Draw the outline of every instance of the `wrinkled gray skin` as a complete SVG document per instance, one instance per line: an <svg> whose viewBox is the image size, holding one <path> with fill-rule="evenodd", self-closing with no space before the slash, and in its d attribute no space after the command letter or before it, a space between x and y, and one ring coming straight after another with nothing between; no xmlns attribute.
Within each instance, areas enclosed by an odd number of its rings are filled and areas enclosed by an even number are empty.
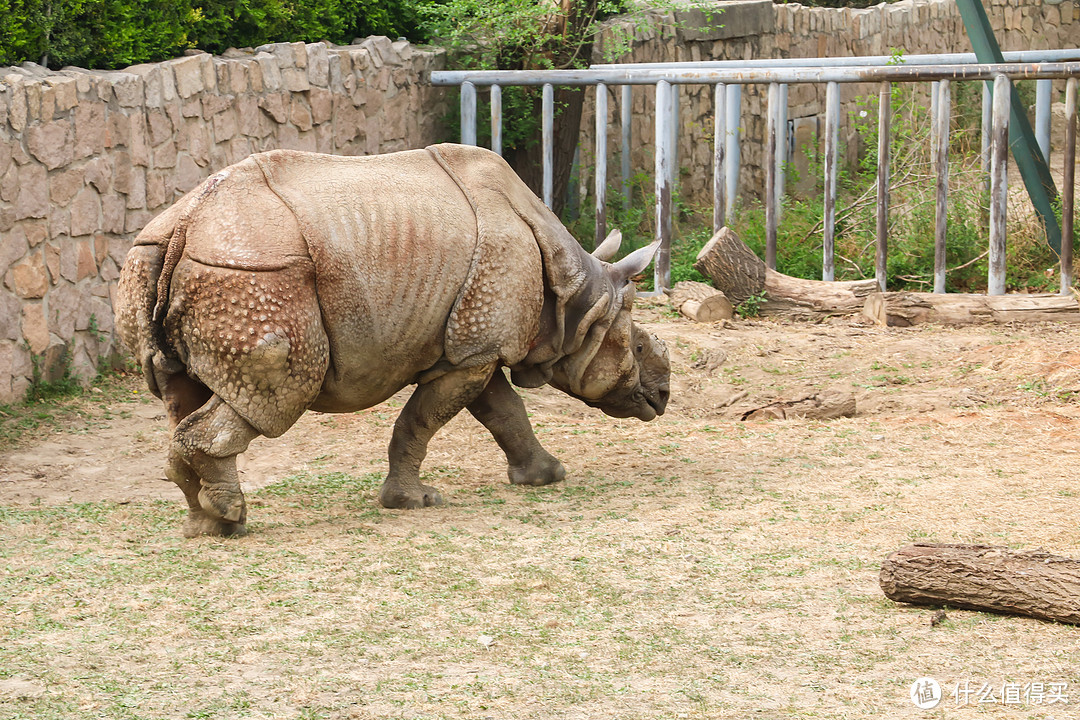
<svg viewBox="0 0 1080 720"><path fill-rule="evenodd" d="M564 479L564 467L537 443L521 400L500 368L507 367L515 384L532 388L548 383L613 416L650 420L663 413L668 397L669 362L663 343L635 326L629 316L635 290L629 278L649 264L654 248L638 251L613 266L587 254L498 156L478 148L444 145L383 156L348 158L284 151L257 154L211 177L144 228L124 263L116 305L118 333L142 365L150 389L164 401L173 430L166 473L184 491L190 507L186 536L243 534L247 513L234 459L257 435L280 436L307 410L350 412L378 404L409 384L418 385L396 421L389 449L389 472L379 496L385 508L415 508L443 504L438 491L419 482L419 470L432 434L465 407L487 427L506 455L513 484L543 485Z"/></svg>

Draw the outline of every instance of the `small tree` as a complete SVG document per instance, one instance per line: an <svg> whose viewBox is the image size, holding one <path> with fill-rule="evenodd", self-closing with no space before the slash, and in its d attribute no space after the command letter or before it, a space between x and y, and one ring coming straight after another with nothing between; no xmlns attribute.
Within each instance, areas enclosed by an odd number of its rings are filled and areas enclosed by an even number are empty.
<svg viewBox="0 0 1080 720"><path fill-rule="evenodd" d="M431 2L421 7L421 15L427 19L428 32L453 51L451 62L462 68L519 70L538 69L567 69L587 67L592 57L594 44L603 30L602 20L629 10L630 4L624 0L447 0L443 2ZM504 95L504 156L534 192L540 193L542 181L542 149L539 142L541 110L541 94L538 87L507 88ZM557 88L555 95L556 106L553 179L556 192L553 199L554 212L561 213L566 192L560 192L568 183L580 125L584 96L583 88ZM650 0L631 11L639 27L655 19L654 10L671 8L665 0ZM606 52L613 58L629 46L625 39Z"/></svg>

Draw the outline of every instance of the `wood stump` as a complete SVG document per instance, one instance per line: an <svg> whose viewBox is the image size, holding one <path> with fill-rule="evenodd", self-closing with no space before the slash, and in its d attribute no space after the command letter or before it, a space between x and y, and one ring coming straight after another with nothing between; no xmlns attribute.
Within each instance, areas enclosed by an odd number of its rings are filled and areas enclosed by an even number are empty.
<svg viewBox="0 0 1080 720"><path fill-rule="evenodd" d="M1022 321L1063 321L1080 322L1080 307L1075 297L1052 294L1018 294L993 296L974 294L942 294L899 292L874 292L866 298L862 314L880 325L903 327L930 322L957 325Z"/></svg>
<svg viewBox="0 0 1080 720"><path fill-rule="evenodd" d="M800 279L771 270L728 227L719 230L698 254L694 268L710 279L715 287L724 293L736 307L751 297L764 293L764 298L757 311L763 316L776 315L800 319L819 319L827 316L856 314L863 310L866 296L878 290L877 282L873 279L843 282L830 282Z"/></svg>
<svg viewBox="0 0 1080 720"><path fill-rule="evenodd" d="M917 544L891 553L883 563L879 579L884 594L893 601L932 606L948 605L952 607L1006 614L1019 615L1071 624L1080 624L1080 562L1040 551L1021 552L1002 547L975 545Z"/></svg>
<svg viewBox="0 0 1080 720"><path fill-rule="evenodd" d="M734 313L732 305L722 292L706 284L692 281L679 281L670 293L671 304L684 316L697 322L714 322L732 318Z"/></svg>

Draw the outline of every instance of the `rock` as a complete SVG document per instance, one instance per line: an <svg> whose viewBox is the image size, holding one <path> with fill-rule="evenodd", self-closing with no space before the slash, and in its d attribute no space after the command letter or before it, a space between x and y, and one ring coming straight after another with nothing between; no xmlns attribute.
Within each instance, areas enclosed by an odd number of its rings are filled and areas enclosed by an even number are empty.
<svg viewBox="0 0 1080 720"><path fill-rule="evenodd" d="M310 84L315 86L326 87L329 81L329 57L325 43L320 42L311 44L306 46L307 64L307 77Z"/></svg>
<svg viewBox="0 0 1080 720"><path fill-rule="evenodd" d="M300 92L307 91L310 87L307 71L303 69L294 67L286 67L281 69L282 87L286 90L292 92Z"/></svg>
<svg viewBox="0 0 1080 720"><path fill-rule="evenodd" d="M67 165L73 160L72 131L71 122L67 120L61 120L33 125L27 129L26 136L27 148L31 155L40 161L50 170Z"/></svg>
<svg viewBox="0 0 1080 720"><path fill-rule="evenodd" d="M58 206L66 206L84 184L84 169L78 168L53 173L48 177L49 189L49 195L52 203Z"/></svg>
<svg viewBox="0 0 1080 720"><path fill-rule="evenodd" d="M291 121L299 130L304 131L310 130L313 126L313 120L311 112L300 97L295 97L291 103L290 116Z"/></svg>
<svg viewBox="0 0 1080 720"><path fill-rule="evenodd" d="M271 91L276 91L280 89L282 85L282 77L280 68L274 56L264 52L260 52L255 58L261 73L261 78L263 89Z"/></svg>
<svg viewBox="0 0 1080 720"><path fill-rule="evenodd" d="M91 187L84 187L76 196L71 206L71 236L77 236L90 235L101 228L101 205L99 193Z"/></svg>
<svg viewBox="0 0 1080 720"><path fill-rule="evenodd" d="M44 256L44 260L50 277L54 285L59 282L61 277L60 270L60 247L51 241L43 247Z"/></svg>
<svg viewBox="0 0 1080 720"><path fill-rule="evenodd" d="M230 109L225 112L214 115L212 120L214 139L216 143L221 143L229 140L236 136L238 129L237 113L234 109Z"/></svg>
<svg viewBox="0 0 1080 720"><path fill-rule="evenodd" d="M19 175L18 168L12 164L0 179L0 199L9 202L14 201L18 194L19 188Z"/></svg>
<svg viewBox="0 0 1080 720"><path fill-rule="evenodd" d="M145 103L144 83L142 78L137 74L126 72L117 72L106 75L107 80L111 82L114 94L120 107L143 107Z"/></svg>
<svg viewBox="0 0 1080 720"><path fill-rule="evenodd" d="M8 110L8 121L11 127L16 133L20 133L25 129L28 119L28 111L25 87L21 76L15 75L9 75L2 78L11 84L11 97Z"/></svg>
<svg viewBox="0 0 1080 720"><path fill-rule="evenodd" d="M48 211L48 204L47 172L44 166L36 164L30 164L21 168L18 175L19 189L15 204L16 220L27 218L45 218Z"/></svg>
<svg viewBox="0 0 1080 720"><path fill-rule="evenodd" d="M199 166L189 155L181 154L178 159L175 176L177 189L185 193L196 187L203 180L203 175Z"/></svg>
<svg viewBox="0 0 1080 720"><path fill-rule="evenodd" d="M0 288L0 340L19 340L21 336L19 321L21 306L19 299L12 293ZM0 382L3 382L4 373L0 371ZM0 343L0 348L4 344Z"/></svg>
<svg viewBox="0 0 1080 720"><path fill-rule="evenodd" d="M22 332L23 338L27 343L31 352L37 355L45 352L49 344L49 333L42 302L24 304L22 310Z"/></svg>
<svg viewBox="0 0 1080 720"><path fill-rule="evenodd" d="M112 168L111 163L108 157L103 155L96 158L89 162L85 167L85 178L86 182L92 185L101 193L106 193L111 189Z"/></svg>
<svg viewBox="0 0 1080 720"><path fill-rule="evenodd" d="M127 204L121 196L114 194L109 194L102 197L102 231L107 232L122 233L124 230L124 215L127 208ZM158 205L151 205L152 208Z"/></svg>
<svg viewBox="0 0 1080 720"><path fill-rule="evenodd" d="M75 108L75 140L74 157L77 159L99 154L104 150L106 138L105 105L101 103L84 101Z"/></svg>
<svg viewBox="0 0 1080 720"><path fill-rule="evenodd" d="M326 122L331 119L333 106L333 93L327 90L321 88L313 87L308 94L312 121L315 124L321 124Z"/></svg>
<svg viewBox="0 0 1080 720"><path fill-rule="evenodd" d="M24 229L20 226L15 226L6 235L0 245L0 279L4 276L10 266L24 256L29 250L29 246Z"/></svg>
<svg viewBox="0 0 1080 720"><path fill-rule="evenodd" d="M201 56L191 56L167 62L175 77L176 91L181 98L186 99L204 90L202 60Z"/></svg>

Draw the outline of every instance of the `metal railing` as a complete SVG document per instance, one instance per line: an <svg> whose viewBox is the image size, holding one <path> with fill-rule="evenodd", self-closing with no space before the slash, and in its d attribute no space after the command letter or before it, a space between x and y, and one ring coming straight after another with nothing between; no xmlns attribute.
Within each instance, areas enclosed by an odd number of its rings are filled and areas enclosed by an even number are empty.
<svg viewBox="0 0 1080 720"><path fill-rule="evenodd" d="M1061 291L1066 294L1071 286L1073 185L1071 174L1075 163L1076 90L1080 62L1063 62L1058 59L1080 59L1080 50L1007 53L1003 64L973 64L973 55L907 56L902 64L888 64L890 57L760 61L681 64L595 66L587 70L509 71L435 71L430 78L434 85L461 85L462 143L476 144L477 87L490 86L493 150L501 152L501 87L542 85L543 201L552 205L554 86L594 86L596 90L596 236L600 240L606 231L607 86L622 86L621 107L623 190L628 193L630 130L629 90L634 84L655 86L655 236L662 242L655 265L655 288L670 288L671 196L675 178L678 100L676 88L683 83L714 86L713 218L714 232L724 224L733 206L739 164L738 135L741 85L768 84L768 96L764 202L766 218L766 264L775 269L778 214L777 187L783 187L783 155L777 150L786 139L786 85L798 83L826 83L824 231L822 278L829 281L835 278L835 204L841 83L880 83L875 269L879 286L884 290L888 246L889 146L891 82L932 82L932 154L937 180L934 292L944 292L950 82L979 80L1003 89L1013 79L1066 80L1066 177L1062 194L1063 228L1061 263ZM989 174L991 203L988 293L1003 294L1005 275L1006 164L1008 157L1008 92L994 93L995 103L985 102L991 95L984 92L984 164ZM1039 82L1044 89L1038 94L1036 127L1045 128L1048 147L1050 87ZM944 58L952 64L931 64ZM1026 61L1034 56L1044 62Z"/></svg>

